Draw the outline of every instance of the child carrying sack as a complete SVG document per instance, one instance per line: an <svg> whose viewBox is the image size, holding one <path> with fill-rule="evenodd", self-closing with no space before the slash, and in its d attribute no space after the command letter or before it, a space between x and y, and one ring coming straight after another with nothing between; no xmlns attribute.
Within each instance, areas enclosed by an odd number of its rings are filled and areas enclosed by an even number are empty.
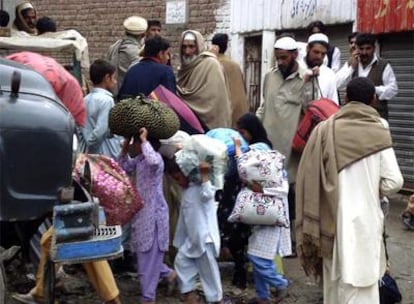
<svg viewBox="0 0 414 304"><path fill-rule="evenodd" d="M175 153L176 161L184 175L192 182L197 183L201 183L201 178L199 170L199 162L202 161L208 162L211 166L209 172L209 179L216 190L223 189L224 183L224 176L227 166L227 147L220 141L209 137L203 134L190 135L190 140L186 141L182 149Z"/></svg>
<svg viewBox="0 0 414 304"><path fill-rule="evenodd" d="M285 227L289 227L289 221L288 210L285 209L287 199L288 187L287 175L284 169L284 156L278 152L273 150L266 151L258 150L250 150L237 158L238 172L241 179L248 184L254 181L261 184L264 193L253 192L248 186L243 188L237 196L234 208L228 219L229 222L241 222L246 224L259 225L276 225Z"/></svg>
<svg viewBox="0 0 414 304"><path fill-rule="evenodd" d="M99 204L104 208L107 225L111 226L116 225L124 225L142 208L143 204L142 200L135 187L126 173L115 160L105 155L81 153L77 158L73 174L76 181L78 181L83 177L87 162L89 163L91 174L90 188L91 194L99 199Z"/></svg>
<svg viewBox="0 0 414 304"><path fill-rule="evenodd" d="M292 149L297 152L303 152L305 145L309 138L312 131L316 126L320 122L325 120L337 112L340 108L335 102L327 98L321 97L320 99L312 101L306 111L298 126L297 130L294 136L292 143ZM322 97L322 93L320 89L319 84L316 77L317 85ZM315 79L313 82L313 88L314 86Z"/></svg>

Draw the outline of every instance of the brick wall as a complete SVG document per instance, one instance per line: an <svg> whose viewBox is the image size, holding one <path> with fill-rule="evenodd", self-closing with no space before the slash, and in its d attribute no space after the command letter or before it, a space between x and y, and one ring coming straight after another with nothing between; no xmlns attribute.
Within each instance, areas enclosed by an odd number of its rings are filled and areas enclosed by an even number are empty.
<svg viewBox="0 0 414 304"><path fill-rule="evenodd" d="M132 15L139 15L148 19L158 19L162 22L163 26L162 34L169 40L172 46L176 65L178 57L178 42L181 32L186 29L192 29L200 31L207 39L211 39L212 34L218 30L228 32L230 21L230 0L188 0L189 14L189 22L185 26L169 25L165 25L166 0L136 0L134 1L122 0L34 0L32 1L38 12L38 17L44 16L48 16L55 19L59 29L75 28L85 36L88 42L91 62L96 59L102 56L110 45L123 35L122 23L125 18Z"/></svg>

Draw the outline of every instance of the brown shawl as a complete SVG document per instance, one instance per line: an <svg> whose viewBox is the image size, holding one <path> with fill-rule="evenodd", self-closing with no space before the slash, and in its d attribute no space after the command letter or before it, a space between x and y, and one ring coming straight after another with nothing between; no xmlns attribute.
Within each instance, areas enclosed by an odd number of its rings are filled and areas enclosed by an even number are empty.
<svg viewBox="0 0 414 304"><path fill-rule="evenodd" d="M194 61L186 65L182 65L178 71L177 78L177 89L178 93L187 104L209 128L227 127L231 127L231 107L227 92L223 70L215 55L209 51L205 51L200 53ZM204 50L204 40L199 32L190 31L195 34L197 40L198 50ZM182 54L182 40L181 38L180 49L180 58ZM182 38L185 34L187 31L183 33Z"/></svg>
<svg viewBox="0 0 414 304"><path fill-rule="evenodd" d="M226 81L227 91L228 89L228 95L231 102L232 112L232 127L236 129L236 123L239 118L244 114L249 111L249 107L246 94L246 89L244 81L244 77L240 67L236 62L232 60L227 56L223 54L219 54L218 59L221 64L222 65Z"/></svg>
<svg viewBox="0 0 414 304"><path fill-rule="evenodd" d="M335 115L317 127L312 133L303 153L299 166L296 182L296 221L298 252L301 258L302 265L307 275L311 274L318 276L322 274L322 258L332 258L334 241L336 233L336 221L338 197L338 173L344 168L359 160L372 154L392 146L389 130L382 125L378 113L371 107L359 102L350 102Z"/></svg>

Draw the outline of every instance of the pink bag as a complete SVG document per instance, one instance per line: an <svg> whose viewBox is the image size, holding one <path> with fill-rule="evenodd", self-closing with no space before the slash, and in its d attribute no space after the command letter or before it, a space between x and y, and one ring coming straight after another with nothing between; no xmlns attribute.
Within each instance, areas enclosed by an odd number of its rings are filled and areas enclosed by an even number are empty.
<svg viewBox="0 0 414 304"><path fill-rule="evenodd" d="M130 179L125 172L116 161L109 157L104 155L92 154L80 154L77 159L74 170L74 175L75 179L80 180L84 173L86 161L89 162L91 173L91 194L99 199L100 205L104 208L107 225L124 225L142 208L143 204L142 199Z"/></svg>

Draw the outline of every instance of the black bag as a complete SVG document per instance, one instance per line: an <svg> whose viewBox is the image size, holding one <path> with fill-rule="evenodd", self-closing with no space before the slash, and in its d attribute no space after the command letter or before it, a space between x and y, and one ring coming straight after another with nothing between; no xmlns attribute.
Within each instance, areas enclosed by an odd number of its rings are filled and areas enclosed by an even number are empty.
<svg viewBox="0 0 414 304"><path fill-rule="evenodd" d="M381 280L380 280L379 284L380 304L393 304L401 302L402 298L402 296L395 280L389 273L385 273Z"/></svg>

